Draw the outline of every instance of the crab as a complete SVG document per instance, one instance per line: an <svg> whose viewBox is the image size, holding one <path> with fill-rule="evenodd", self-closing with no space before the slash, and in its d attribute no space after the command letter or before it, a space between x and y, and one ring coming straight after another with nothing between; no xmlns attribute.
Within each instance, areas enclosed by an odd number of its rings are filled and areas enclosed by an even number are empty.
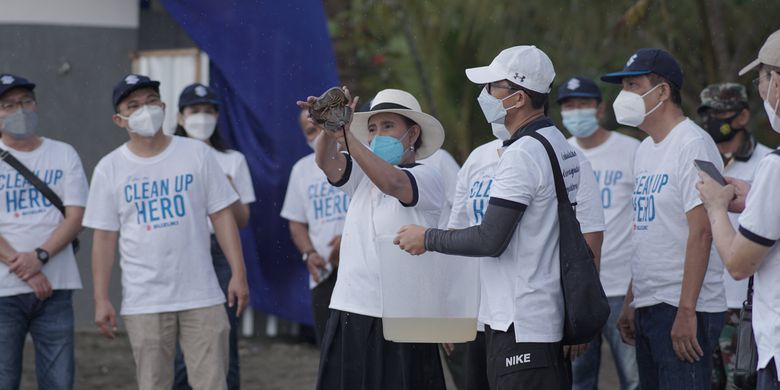
<svg viewBox="0 0 780 390"><path fill-rule="evenodd" d="M327 130L332 131L336 131L342 128L351 121L352 111L348 105L349 101L343 90L337 87L332 87L319 96L309 109L309 112L313 120Z"/></svg>

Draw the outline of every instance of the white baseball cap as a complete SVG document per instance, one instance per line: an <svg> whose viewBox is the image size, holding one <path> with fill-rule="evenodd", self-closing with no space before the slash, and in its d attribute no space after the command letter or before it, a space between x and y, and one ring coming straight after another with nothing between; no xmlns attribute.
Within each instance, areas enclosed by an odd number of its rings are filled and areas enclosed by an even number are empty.
<svg viewBox="0 0 780 390"><path fill-rule="evenodd" d="M410 119L419 125L421 129L421 146L414 151L417 161L428 157L441 148L445 138L444 128L436 118L422 111L419 103L415 97L406 91L395 89L386 89L379 92L371 101L371 107L369 111L354 113L350 129L355 136L365 145L369 145L369 138L368 123L371 116L386 112L398 114Z"/></svg>
<svg viewBox="0 0 780 390"><path fill-rule="evenodd" d="M738 75L741 76L763 63L771 66L780 67L780 29L771 34L766 40L760 50L756 59L739 71Z"/></svg>
<svg viewBox="0 0 780 390"><path fill-rule="evenodd" d="M466 74L469 80L477 84L486 84L506 79L513 83L533 91L541 93L549 93L555 76L555 72L552 62L544 52L532 45L522 45L505 49L498 54L488 66L465 69Z"/></svg>

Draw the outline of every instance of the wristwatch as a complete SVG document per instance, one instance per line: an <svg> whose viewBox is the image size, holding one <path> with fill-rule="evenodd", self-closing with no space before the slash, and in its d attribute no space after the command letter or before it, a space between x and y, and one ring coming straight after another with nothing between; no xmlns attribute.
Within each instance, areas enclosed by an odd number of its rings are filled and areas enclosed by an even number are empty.
<svg viewBox="0 0 780 390"><path fill-rule="evenodd" d="M44 249L40 248L36 248L35 251L37 257L39 261L41 261L44 265L48 263L50 256L48 252Z"/></svg>
<svg viewBox="0 0 780 390"><path fill-rule="evenodd" d="M310 255L317 252L315 251L317 250L312 249L303 253L302 258L303 262L307 262Z"/></svg>

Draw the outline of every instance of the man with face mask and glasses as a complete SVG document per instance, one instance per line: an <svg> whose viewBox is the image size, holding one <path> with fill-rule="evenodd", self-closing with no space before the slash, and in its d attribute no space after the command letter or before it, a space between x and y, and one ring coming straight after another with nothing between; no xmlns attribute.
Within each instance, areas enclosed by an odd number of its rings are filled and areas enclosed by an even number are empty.
<svg viewBox="0 0 780 390"><path fill-rule="evenodd" d="M504 125L499 123L490 123L495 139L476 148L469 156L458 173L452 210L447 229L461 229L481 224L488 206L496 167L499 162L503 143L512 137ZM594 251L597 262L605 227L599 188L595 180L582 180L580 188L577 193L577 202L576 213L586 240ZM484 324L479 324L477 337L475 341L454 347L465 349L465 372L463 390L488 388L487 377ZM593 177L590 161L584 158L580 162L581 178ZM580 353L584 353L585 348L573 348L568 356L574 361ZM486 287L483 283L482 288Z"/></svg>
<svg viewBox="0 0 780 390"><path fill-rule="evenodd" d="M632 280L618 324L624 342L635 344L639 373L640 387L644 389L710 389L712 370L712 354L722 327L726 305L722 279L722 263L708 260L712 249L709 223L695 187L697 176L694 159L710 161L722 170L722 160L710 136L682 113L680 93L684 75L676 60L666 51L659 49L639 49L628 60L623 70L601 76L602 81L621 84L623 88L612 105L619 124L638 127L649 135L638 147L634 164L633 215L633 240L636 246L632 262Z"/></svg>
<svg viewBox="0 0 780 390"><path fill-rule="evenodd" d="M162 131L165 105L159 98L159 83L141 75L128 74L114 87L112 103L116 113L112 119L117 127L128 130L129 141L105 156L95 168L83 224L94 229L92 261L96 324L103 335L113 339L116 328L116 313L108 297L108 286L118 240L123 291L121 311L135 359L137 380L139 389L170 389L173 383L173 365L177 338L183 352L190 384L195 389L227 389L229 323L223 304L225 300L212 263L207 215L212 223L215 236L230 265L232 275L227 290L228 306L237 308L237 317L247 305L248 291L241 247L235 220L229 206L239 199L207 144L193 139L167 136Z"/></svg>
<svg viewBox="0 0 780 390"><path fill-rule="evenodd" d="M88 189L87 182L80 158L73 146L38 135L38 107L33 90L36 85L23 78L10 74L0 74L0 153L7 153L31 171L59 197L64 205L65 215L18 171L6 161L0 163L0 199L4 202L0 212L0 352L0 389L19 389L22 369L22 354L27 334L31 334L35 350L35 357L38 388L71 389L74 381L74 322L72 302L72 291L82 286L71 243L81 229Z"/></svg>
<svg viewBox="0 0 780 390"><path fill-rule="evenodd" d="M504 50L487 66L465 70L467 77L476 84L484 84L478 101L487 121L495 125L496 133L510 136L503 144L502 153L492 176L488 206L479 224L461 229L444 230L413 225L403 226L394 242L412 255L429 251L479 257L482 290L479 321L484 324L487 361L487 379L491 389L571 389L571 377L563 346L563 299L560 281L558 204L550 159L542 143L528 135L536 132L549 142L558 158L570 200L574 201L578 198L584 178L594 181L590 171L584 176L579 155L545 114L545 107L555 74L552 63L546 54L534 46L516 46Z"/></svg>
<svg viewBox="0 0 780 390"><path fill-rule="evenodd" d="M754 292L752 299L752 326L758 351L757 377L756 390L780 390L780 365L777 360L780 356L780 286L780 247L776 244L780 236L780 208L777 199L777 186L780 179L780 152L775 150L761 160L757 167L751 189L746 181L731 177L726 178L728 185L722 186L701 172L697 187L705 204L712 227L715 245L722 261L731 276L738 280L753 276ZM740 76L757 68L758 76L755 82L773 131L780 133L780 29L769 36L759 52L758 57L739 72ZM739 227L735 230L729 218L729 212L741 213L738 219Z"/></svg>
<svg viewBox="0 0 780 390"><path fill-rule="evenodd" d="M715 141L725 164L724 175L752 182L758 164L772 149L758 143L747 128L751 116L746 89L743 85L735 83L710 84L700 92L701 103L698 112L703 127ZM740 311L747 296L748 280L737 281L724 271L724 284L728 309L723 329L719 338L719 345L714 354L713 382L720 388L733 387L734 354L736 350L736 327L738 323ZM729 213L729 219L733 227L737 229L739 213ZM715 251L709 261L721 261Z"/></svg>
<svg viewBox="0 0 780 390"><path fill-rule="evenodd" d="M617 132L604 129L600 124L605 108L600 89L593 80L583 77L571 77L559 85L556 101L560 106L563 125L573 135L568 141L592 163L594 175L599 187L599 206L603 208L607 227L601 256L600 279L610 306L610 316L601 334L594 339L583 357L573 362L573 390L597 389L601 356L602 336L610 346L622 390L637 389L638 383L635 349L621 341L616 325L620 313L631 276L631 258L635 250L630 235L632 212L630 199L633 191L633 166L635 153L640 141Z"/></svg>

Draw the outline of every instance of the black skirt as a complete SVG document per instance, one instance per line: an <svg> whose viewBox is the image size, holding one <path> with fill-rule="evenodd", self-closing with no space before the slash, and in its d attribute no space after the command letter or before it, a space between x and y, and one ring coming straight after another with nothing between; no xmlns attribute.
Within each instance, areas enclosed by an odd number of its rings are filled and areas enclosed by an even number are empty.
<svg viewBox="0 0 780 390"><path fill-rule="evenodd" d="M331 310L323 339L317 387L320 390L389 390L446 389L437 343L397 343L385 340L383 334L382 319L335 310Z"/></svg>

